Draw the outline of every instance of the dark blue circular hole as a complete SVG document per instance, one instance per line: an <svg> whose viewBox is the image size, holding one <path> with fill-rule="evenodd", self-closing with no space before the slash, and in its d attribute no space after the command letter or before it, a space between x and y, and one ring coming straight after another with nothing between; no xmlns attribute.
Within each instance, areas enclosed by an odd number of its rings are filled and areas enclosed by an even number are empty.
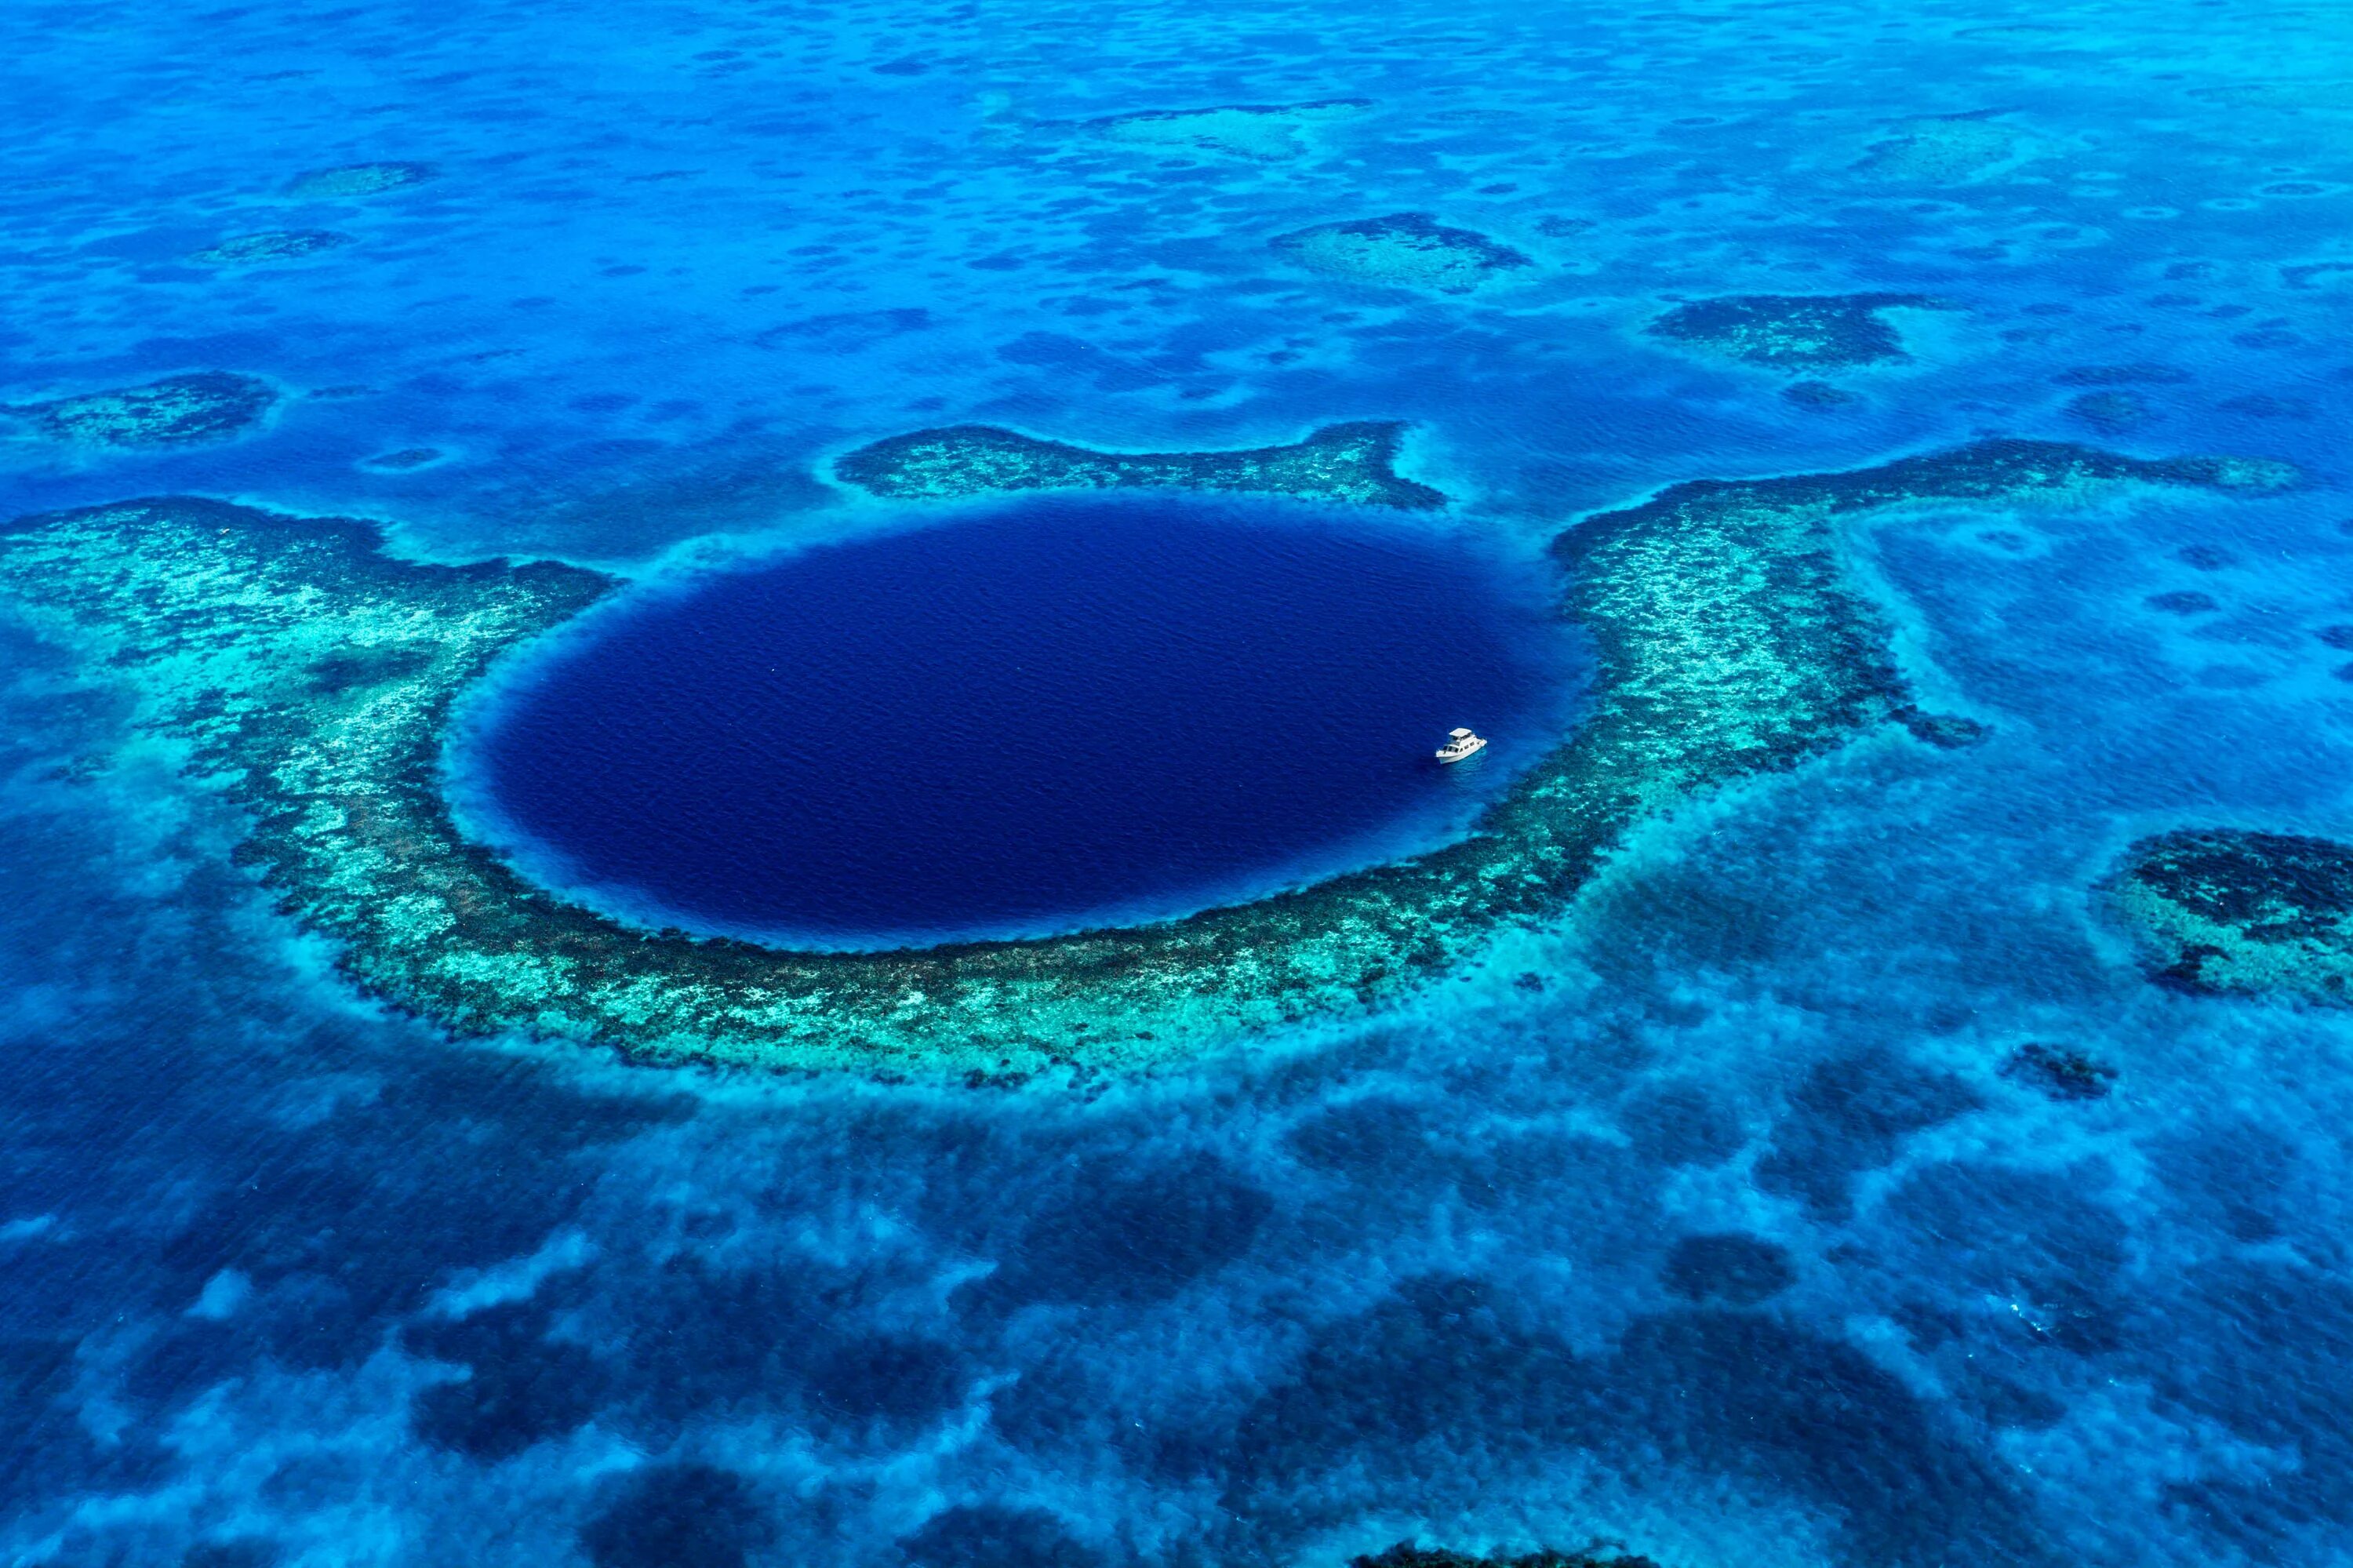
<svg viewBox="0 0 2353 1568"><path fill-rule="evenodd" d="M1518 769L1556 743L1579 690L1580 659L1554 612L1546 567L1482 553L1428 526L1308 506L1158 494L1017 503L630 595L531 662L482 703L453 764L463 814L535 879L628 919L786 945L872 948L1137 923L1250 899L1457 836ZM1489 755L1442 769L1431 752L1456 724L1492 736Z"/></svg>

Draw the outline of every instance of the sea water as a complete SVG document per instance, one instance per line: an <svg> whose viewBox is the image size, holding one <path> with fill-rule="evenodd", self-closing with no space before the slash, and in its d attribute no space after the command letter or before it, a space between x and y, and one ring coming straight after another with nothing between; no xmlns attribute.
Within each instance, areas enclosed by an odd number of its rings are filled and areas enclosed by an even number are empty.
<svg viewBox="0 0 2353 1568"><path fill-rule="evenodd" d="M1563 921L1515 936L1410 1005L1255 1034L1186 1070L1024 1091L737 1079L622 1064L564 1041L471 1040L383 1008L238 865L244 810L176 752L126 743L139 678L12 614L0 639L0 1558L26 1563L927 1567L1164 1564L1329 1568L1406 1537L1472 1551L1620 1540L1667 1568L2353 1563L2353 1036L2343 1013L2153 986L2098 910L2097 882L2135 836L2191 823L2351 836L2348 655L2320 633L2351 622L2348 24L2334 4L1490 5L675 3L28 4L7 7L0 400L16 408L185 374L264 377L278 400L240 440L133 450L57 441L12 416L0 451L7 515L175 492L387 524L396 553L452 562L552 556L652 581L701 540L744 554L848 539L888 523L828 475L834 455L924 426L984 421L1106 450L1262 448L1340 419L1410 420L1407 468L1522 560L1578 518L1683 482L1846 468L1995 434L2292 460L2306 483L2260 503L2200 494L1913 514L1855 546L1922 700L1988 726L1977 747L1871 744L1687 808L1631 842ZM1650 332L1694 299L1864 292L1937 300L1899 317L1903 358L1793 375ZM1466 291L1306 269L1278 238L1405 212L1492 237L1528 263ZM1098 123L1146 111L1350 101L1284 140L1140 142ZM2037 1042L2087 1052L2116 1071L2105 1098L2056 1101L2002 1067ZM434 177L371 192L306 171L413 162Z"/></svg>
<svg viewBox="0 0 2353 1568"><path fill-rule="evenodd" d="M1250 899L1458 838L1525 764L1564 741L1579 656L1548 595L1548 573L1481 556L1416 524L1381 526L1330 508L1154 494L1098 500L1037 501L661 587L529 661L459 752L460 792L535 878L647 923L797 946L872 948L1136 923ZM1470 764L1440 767L1434 747L1466 720L1500 740Z"/></svg>

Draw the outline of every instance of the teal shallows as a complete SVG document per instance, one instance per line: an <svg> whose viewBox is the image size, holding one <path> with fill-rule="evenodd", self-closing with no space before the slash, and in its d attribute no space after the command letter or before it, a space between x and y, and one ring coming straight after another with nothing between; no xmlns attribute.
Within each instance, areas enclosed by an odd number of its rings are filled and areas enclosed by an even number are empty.
<svg viewBox="0 0 2353 1568"><path fill-rule="evenodd" d="M136 728L190 747L193 771L220 776L257 819L245 853L290 914L342 942L343 966L367 987L462 1033L521 1032L602 1042L646 1058L986 1080L1133 1069L1205 1049L1234 1033L1388 998L1446 970L1501 929L1559 913L1634 823L1729 779L1788 768L1891 722L1926 727L1892 660L1889 627L1848 576L1844 524L1917 502L2080 502L2123 483L2261 492L2289 482L2284 465L2222 460L2147 461L2058 444L2000 440L1839 474L1680 485L1637 507L1587 518L1556 546L1573 575L1563 608L1594 640L1597 663L1589 717L1481 819L1477 835L1411 860L1164 926L871 955L794 952L633 930L533 890L455 828L437 770L450 703L503 650L570 618L614 587L612 578L556 564L442 566L393 560L366 524L306 521L194 499L134 503L26 520L0 549L0 578L100 666L125 672L141 694ZM1151 457L1162 482L1177 462L1199 488L1228 489L1293 449ZM934 475L941 493L1050 484L992 467L982 476ZM1116 456L1087 453L1090 475L1119 471ZM1344 493L1375 483L1366 472L1341 470Z"/></svg>

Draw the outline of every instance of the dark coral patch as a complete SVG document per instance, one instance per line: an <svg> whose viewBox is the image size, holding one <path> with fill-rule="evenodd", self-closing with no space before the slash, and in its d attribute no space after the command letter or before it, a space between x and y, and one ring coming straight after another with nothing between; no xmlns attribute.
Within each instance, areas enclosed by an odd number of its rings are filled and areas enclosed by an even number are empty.
<svg viewBox="0 0 2353 1568"><path fill-rule="evenodd" d="M264 231L234 237L190 256L190 260L203 265L216 267L242 267L297 260L349 244L352 237L327 230Z"/></svg>
<svg viewBox="0 0 2353 1568"><path fill-rule="evenodd" d="M773 1526L739 1475L704 1464L685 1463L657 1466L637 1472L621 1488L619 1496L580 1531L581 1543L594 1568L743 1568L754 1552L773 1538Z"/></svg>
<svg viewBox="0 0 2353 1568"><path fill-rule="evenodd" d="M1003 1305L1042 1300L1087 1304L1146 1303L1170 1298L1195 1281L1243 1255L1272 1209L1271 1197L1207 1155L1163 1166L1135 1169L1130 1160L1106 1160L1083 1168L1067 1197L1034 1218L981 1294Z"/></svg>
<svg viewBox="0 0 2353 1568"><path fill-rule="evenodd" d="M2073 387L2107 387L2134 385L2179 384L2190 380L2189 373L2179 367L2159 363L2137 363L2073 366L2052 377L2056 385Z"/></svg>
<svg viewBox="0 0 2353 1568"><path fill-rule="evenodd" d="M295 177L285 189L288 196L301 198L322 199L370 196L416 185L438 177L438 170L427 163L395 161L340 165L309 171Z"/></svg>
<svg viewBox="0 0 2353 1568"><path fill-rule="evenodd" d="M2066 1046L2042 1043L2028 1043L2011 1054L2000 1069L2002 1075L2024 1083L2055 1100L2085 1101L2107 1097L2117 1075L2116 1068Z"/></svg>
<svg viewBox="0 0 2353 1568"><path fill-rule="evenodd" d="M1409 1542L1398 1543L1378 1553L1351 1558L1350 1568L1659 1568L1651 1558L1623 1553L1610 1543L1596 1543L1572 1552L1544 1548L1514 1555L1497 1552L1477 1556L1443 1548L1427 1548Z"/></svg>
<svg viewBox="0 0 2353 1568"><path fill-rule="evenodd" d="M933 1516L919 1530L898 1543L898 1561L907 1568L1100 1568L1103 1557L1071 1536L1057 1517L1043 1510L989 1504L954 1507Z"/></svg>
<svg viewBox="0 0 2353 1568"><path fill-rule="evenodd" d="M227 439L258 422L279 397L274 387L257 377L221 372L207 372L15 408L9 411L32 422L42 434L56 440L83 444L124 447L188 444Z"/></svg>
<svg viewBox="0 0 2353 1568"><path fill-rule="evenodd" d="M373 471L399 472L428 466L440 461L445 454L438 449L426 447L401 449L375 455L363 461L360 466Z"/></svg>
<svg viewBox="0 0 2353 1568"><path fill-rule="evenodd" d="M1905 1138L1978 1108L1979 1097L1956 1077L1913 1065L1887 1052L1874 1052L1816 1065L1794 1093L1789 1113L1775 1131L1773 1148L1757 1165L1757 1184L1766 1190L1799 1196L1820 1218L1843 1218L1851 1211L1853 1177L1892 1162Z"/></svg>
<svg viewBox="0 0 2353 1568"><path fill-rule="evenodd" d="M1826 382L1816 380L1808 380L1790 384L1781 394L1785 400L1804 408L1820 409L1852 404L1857 400L1854 395Z"/></svg>
<svg viewBox="0 0 2353 1568"><path fill-rule="evenodd" d="M1736 1307L1754 1306L1788 1288L1797 1278L1788 1250L1757 1236L1736 1234L1688 1235L1676 1244L1662 1272L1662 1282L1672 1293L1694 1301L1715 1301Z"/></svg>
<svg viewBox="0 0 2353 1568"><path fill-rule="evenodd" d="M583 1346L546 1337L546 1314L525 1304L503 1304L455 1321L432 1321L411 1328L405 1338L411 1351L419 1355L465 1365L469 1376L430 1386L418 1395L412 1412L412 1427L425 1442L486 1462L502 1459L575 1429L594 1415L609 1381L594 1355Z"/></svg>
<svg viewBox="0 0 2353 1568"><path fill-rule="evenodd" d="M2168 614L2186 617L2211 613L2221 609L2219 602L2211 596L2199 590L2170 590L2149 596L2144 602L2147 608Z"/></svg>
<svg viewBox="0 0 2353 1568"><path fill-rule="evenodd" d="M1318 225L1276 237L1268 243L1278 252L1312 270L1358 281L1431 290L1446 293L1467 293L1501 274L1534 265L1531 258L1474 231L1439 224L1422 213L1399 213L1374 218Z"/></svg>
<svg viewBox="0 0 2353 1568"><path fill-rule="evenodd" d="M1682 1466L1730 1478L1761 1478L1817 1501L1841 1517L1841 1562L1928 1568L1961 1562L2045 1562L2039 1528L2007 1478L1942 1429L1939 1412L1852 1345L1804 1333L1768 1314L1704 1308L1638 1319L1610 1354L1581 1355L1549 1329L1529 1323L1506 1295L1476 1279L1410 1280L1368 1311L1321 1326L1291 1367L1214 1446L1230 1509L1259 1510L1351 1467L1411 1499L1467 1462L1487 1482L1497 1468L1583 1449L1620 1464L1655 1467L1663 1452Z"/></svg>
<svg viewBox="0 0 2353 1568"><path fill-rule="evenodd" d="M2081 394L2065 404L2066 416L2077 422L2105 433L2116 433L2137 429L2156 418L2155 411L2146 399L2133 393L2122 391L2105 391Z"/></svg>
<svg viewBox="0 0 2353 1568"><path fill-rule="evenodd" d="M2132 844L2108 886L2113 904L2140 938L2154 978L2193 991L2288 997L2329 1003L2353 1003L2353 846L2317 837L2217 829L2178 831Z"/></svg>
<svg viewBox="0 0 2353 1568"><path fill-rule="evenodd" d="M1716 352L1743 362L1779 369L1841 367L1908 358L1897 331L1880 313L1897 308L1928 310L1947 308L1926 295L1894 293L1867 293L1838 296L1745 295L1694 301L1678 306L1645 329L1651 335Z"/></svg>

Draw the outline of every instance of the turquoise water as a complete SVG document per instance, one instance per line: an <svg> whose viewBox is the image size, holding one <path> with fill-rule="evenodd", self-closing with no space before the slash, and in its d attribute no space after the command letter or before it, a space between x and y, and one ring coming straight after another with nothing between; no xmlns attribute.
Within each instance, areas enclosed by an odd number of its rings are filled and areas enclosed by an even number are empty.
<svg viewBox="0 0 2353 1568"><path fill-rule="evenodd" d="M1063 1096L704 1078L523 1042L458 1042L356 991L237 865L239 811L171 756L121 744L132 695L19 619L0 620L0 1558L65 1564L1335 1564L1406 1537L1475 1550L1618 1539L1665 1568L2353 1563L2353 1274L2348 1252L2353 1030L2343 1014L2153 987L2089 891L2133 837L2211 821L2346 838L2353 547L2346 480L2353 33L2328 5L1672 5L1634 12L1414 4L1348 10L1224 0L1175 5L66 6L11 8L0 402L21 408L185 375L260 376L277 399L242 437L139 449L57 440L31 415L0 428L7 514L174 492L384 521L415 556L550 556L655 578L706 557L870 536L891 510L828 479L838 453L923 426L982 420L1072 443L1161 451L1282 443L1335 419L1410 420L1403 470L1454 499L1431 520L1522 558L1574 518L1687 480L1846 468L1991 433L2292 460L2306 483L2263 503L2168 493L2068 512L1944 508L1877 529L1869 565L1923 701L1990 726L1975 748L1863 745L1649 828L1572 912L1394 1012L1275 1032L1192 1066ZM1851 293L1933 298L1888 313L1905 357L1809 368L1752 364L1645 329L1692 300ZM1278 236L1416 211L1526 259L1465 291L1313 270ZM1152 110L1364 101L1246 150L1114 141L1092 122ZM2114 1066L2104 1098L2055 1099L2003 1065L2049 1041ZM373 192L305 172L379 162L432 175ZM252 234L334 235L244 261Z"/></svg>

